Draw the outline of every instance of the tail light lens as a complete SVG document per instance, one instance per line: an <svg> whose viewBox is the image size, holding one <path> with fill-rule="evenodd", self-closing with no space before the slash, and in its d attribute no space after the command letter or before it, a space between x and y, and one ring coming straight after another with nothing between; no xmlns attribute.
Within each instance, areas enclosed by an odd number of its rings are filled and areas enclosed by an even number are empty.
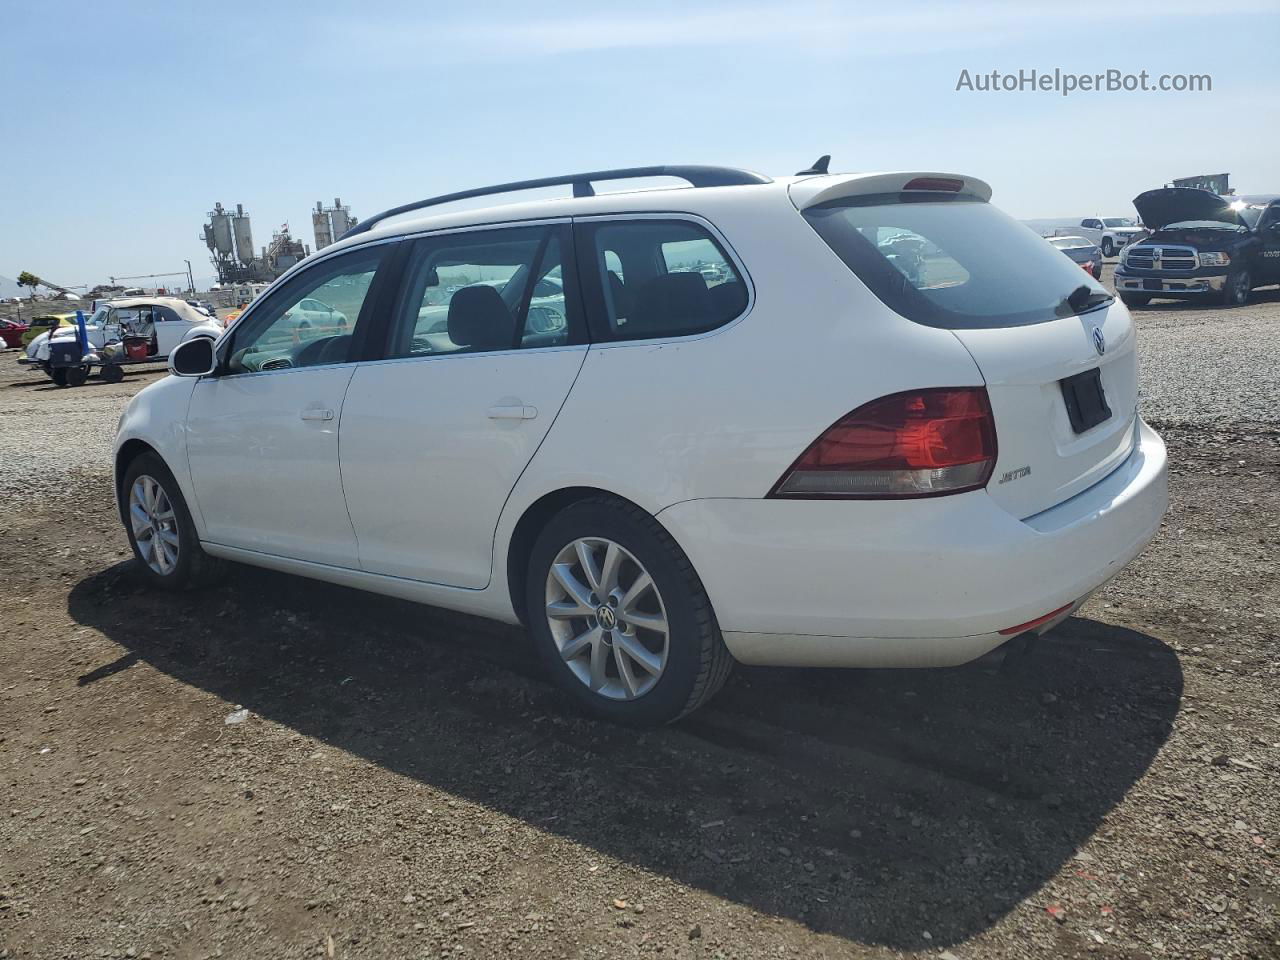
<svg viewBox="0 0 1280 960"><path fill-rule="evenodd" d="M833 424L799 457L769 495L790 498L909 498L958 493L985 487L996 461L996 439L993 419L985 387L925 389L890 395L864 405Z"/></svg>

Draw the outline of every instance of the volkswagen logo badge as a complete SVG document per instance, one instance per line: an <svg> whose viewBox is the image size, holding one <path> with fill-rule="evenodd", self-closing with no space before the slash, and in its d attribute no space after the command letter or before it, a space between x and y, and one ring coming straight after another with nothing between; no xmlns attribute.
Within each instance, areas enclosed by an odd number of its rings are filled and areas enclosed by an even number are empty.
<svg viewBox="0 0 1280 960"><path fill-rule="evenodd" d="M1092 332L1092 339L1096 353L1100 356L1104 354L1106 349L1106 343L1104 334L1100 327L1095 327Z"/></svg>

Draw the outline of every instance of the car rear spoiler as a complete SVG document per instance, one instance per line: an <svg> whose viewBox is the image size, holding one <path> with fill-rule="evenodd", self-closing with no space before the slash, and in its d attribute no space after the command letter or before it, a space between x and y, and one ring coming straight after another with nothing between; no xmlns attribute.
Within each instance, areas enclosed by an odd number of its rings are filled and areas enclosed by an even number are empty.
<svg viewBox="0 0 1280 960"><path fill-rule="evenodd" d="M976 178L952 173L918 172L851 174L806 177L789 184L789 194L798 211L835 200L858 196L906 193L964 195L983 201L989 201L992 191L988 183Z"/></svg>

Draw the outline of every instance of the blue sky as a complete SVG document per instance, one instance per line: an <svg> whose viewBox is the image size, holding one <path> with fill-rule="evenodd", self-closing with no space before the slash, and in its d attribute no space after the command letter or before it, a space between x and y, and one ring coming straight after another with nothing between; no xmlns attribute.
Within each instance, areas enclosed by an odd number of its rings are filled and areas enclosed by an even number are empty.
<svg viewBox="0 0 1280 960"><path fill-rule="evenodd" d="M486 183L597 168L667 162L721 163L785 175L830 152L833 170L933 169L971 173L994 184L994 202L1019 218L1132 214L1131 197L1176 176L1227 171L1241 191L1280 191L1280 5L1275 0L914 3L739 3L405 2L110 3L46 1L8 6L0 75L6 108L0 121L0 276L28 270L67 285L180 268L190 258L199 277L212 274L199 229L215 200L249 209L258 246L285 220L310 244L309 207L338 195L361 217L410 199ZM1078 72L1209 73L1214 90L1200 93L957 93L959 71L1055 69Z"/></svg>

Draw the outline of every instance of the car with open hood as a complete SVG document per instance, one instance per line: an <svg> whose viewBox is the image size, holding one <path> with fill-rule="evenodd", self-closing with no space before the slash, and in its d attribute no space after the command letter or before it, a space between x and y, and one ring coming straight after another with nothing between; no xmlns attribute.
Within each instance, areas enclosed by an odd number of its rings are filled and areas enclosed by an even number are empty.
<svg viewBox="0 0 1280 960"><path fill-rule="evenodd" d="M1197 188L1167 187L1142 193L1133 201L1144 222L1154 231L1148 238L1123 250L1115 276L1115 286L1126 306L1145 306L1152 298L1209 299L1228 305L1246 304L1254 288L1280 283L1280 194L1223 196Z"/></svg>

